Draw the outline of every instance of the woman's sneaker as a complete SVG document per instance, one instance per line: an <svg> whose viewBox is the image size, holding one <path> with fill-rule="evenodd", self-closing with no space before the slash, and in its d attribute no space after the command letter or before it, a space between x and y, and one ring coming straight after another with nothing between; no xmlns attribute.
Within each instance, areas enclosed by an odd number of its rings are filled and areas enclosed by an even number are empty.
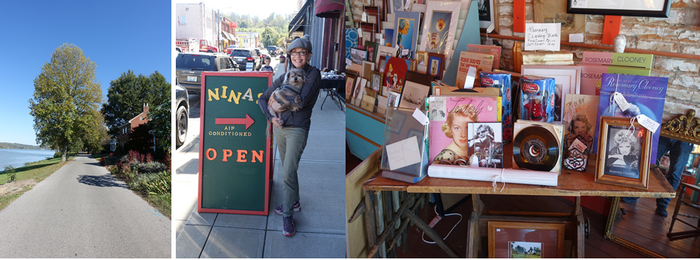
<svg viewBox="0 0 700 260"><path fill-rule="evenodd" d="M274 210L276 214L281 215L283 214L283 209L284 211L283 205L279 205L279 206L274 209L276 210ZM293 204L293 211L295 212L299 212L301 210L299 201L298 201Z"/></svg>
<svg viewBox="0 0 700 260"><path fill-rule="evenodd" d="M290 237L294 235L295 233L295 227L294 223L293 216L288 216L290 217L283 217L283 235L286 236Z"/></svg>

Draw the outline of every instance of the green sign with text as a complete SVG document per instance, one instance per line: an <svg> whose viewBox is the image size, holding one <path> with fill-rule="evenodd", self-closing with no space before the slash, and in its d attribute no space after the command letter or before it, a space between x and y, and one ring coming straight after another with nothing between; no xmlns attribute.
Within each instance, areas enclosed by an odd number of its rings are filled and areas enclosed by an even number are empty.
<svg viewBox="0 0 700 260"><path fill-rule="evenodd" d="M271 85L272 73L256 72L202 72L201 109L200 123L199 182L198 212L205 212L267 215L269 203L269 173L271 169L271 129L257 102L260 95Z"/></svg>

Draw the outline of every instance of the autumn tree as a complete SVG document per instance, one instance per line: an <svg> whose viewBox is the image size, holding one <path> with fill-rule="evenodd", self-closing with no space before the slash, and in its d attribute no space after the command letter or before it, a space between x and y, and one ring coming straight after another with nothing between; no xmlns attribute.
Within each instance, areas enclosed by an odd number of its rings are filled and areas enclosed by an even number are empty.
<svg viewBox="0 0 700 260"><path fill-rule="evenodd" d="M101 139L98 125L103 119L99 111L102 95L101 87L95 76L95 63L85 56L80 48L72 44L64 43L52 53L50 62L42 66L40 74L33 80L35 89L33 99L29 100L30 113L34 118L34 129L37 136L36 140L42 146L61 152L61 162L66 161L66 154L78 146L96 143Z"/></svg>
<svg viewBox="0 0 700 260"><path fill-rule="evenodd" d="M147 77L141 74L137 76L130 70L129 70L116 79L111 81L107 96L108 100L102 107L101 111L105 119L105 123L109 129L109 133L113 136L117 136L119 132L119 128L125 124L131 119L142 112L144 104L148 104L150 108L171 101L171 84L167 81L163 75L156 71Z"/></svg>

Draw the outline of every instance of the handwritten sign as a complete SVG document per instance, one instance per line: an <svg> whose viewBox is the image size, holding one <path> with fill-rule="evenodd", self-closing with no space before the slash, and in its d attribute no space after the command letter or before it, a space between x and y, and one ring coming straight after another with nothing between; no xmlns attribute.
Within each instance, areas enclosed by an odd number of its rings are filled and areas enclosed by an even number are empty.
<svg viewBox="0 0 700 260"><path fill-rule="evenodd" d="M539 50L558 51L560 50L561 29L561 23L526 23L524 50L527 51Z"/></svg>

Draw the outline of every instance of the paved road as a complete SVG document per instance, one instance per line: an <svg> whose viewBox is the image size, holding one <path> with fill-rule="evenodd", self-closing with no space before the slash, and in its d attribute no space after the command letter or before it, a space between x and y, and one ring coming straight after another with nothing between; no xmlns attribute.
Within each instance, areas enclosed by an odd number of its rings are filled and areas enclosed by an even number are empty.
<svg viewBox="0 0 700 260"><path fill-rule="evenodd" d="M90 258L105 257L116 258L120 257L139 258L171 258L171 221L126 187L125 183L112 178L108 171L87 155L80 155L26 193L0 212L0 258L48 258L71 257Z"/></svg>

